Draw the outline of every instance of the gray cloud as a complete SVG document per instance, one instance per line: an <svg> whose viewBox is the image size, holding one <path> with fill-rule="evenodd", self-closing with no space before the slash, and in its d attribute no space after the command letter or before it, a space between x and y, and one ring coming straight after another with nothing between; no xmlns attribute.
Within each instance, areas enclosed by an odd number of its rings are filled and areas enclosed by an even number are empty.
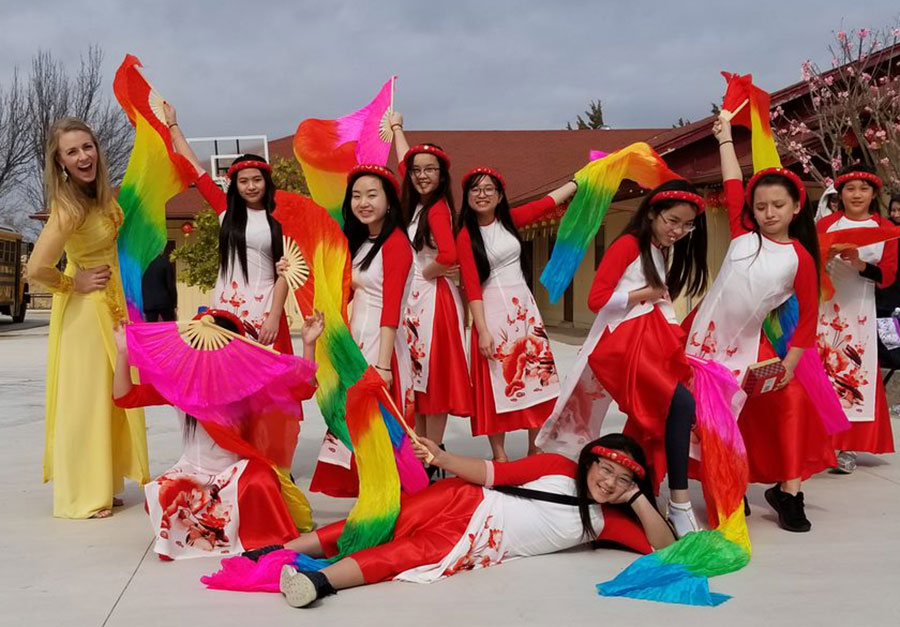
<svg viewBox="0 0 900 627"><path fill-rule="evenodd" d="M799 65L807 57L826 65L830 58L825 48L833 29L892 26L898 15L895 1L871 0L847 18L848 2L786 2L722 3L682 1L606 2L471 1L359 2L321 0L314 2L157 1L153 3L16 1L0 0L0 22L4 37L0 83L7 81L15 65L26 71L32 54L41 46L73 64L90 43L100 43L106 54L106 76L110 83L116 66L127 52L140 56L154 85L178 107L182 125L190 135L265 134L274 137L290 134L303 117L337 117L364 103L392 73L398 73L397 108L403 111L411 128L450 129L524 129L561 128L593 99L602 98L607 122L615 127L668 126L680 117L699 119L722 94L721 69L754 73L759 85L774 90L799 79Z"/></svg>

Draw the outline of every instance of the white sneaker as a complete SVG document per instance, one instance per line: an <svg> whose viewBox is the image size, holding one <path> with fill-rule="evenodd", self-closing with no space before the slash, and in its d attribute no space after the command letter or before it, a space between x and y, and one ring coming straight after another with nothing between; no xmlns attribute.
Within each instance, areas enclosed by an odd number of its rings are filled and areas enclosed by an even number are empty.
<svg viewBox="0 0 900 627"><path fill-rule="evenodd" d="M850 451L839 451L837 455L837 466L832 469L832 473L847 475L853 473L857 466L857 456L856 452Z"/></svg>
<svg viewBox="0 0 900 627"><path fill-rule="evenodd" d="M694 515L691 503L674 503L669 499L667 510L667 519L674 529L675 535L679 539L692 532L700 531L701 529Z"/></svg>
<svg viewBox="0 0 900 627"><path fill-rule="evenodd" d="M311 580L293 567L289 565L284 565L281 572L279 589L285 597L289 605L296 608L304 607L310 604L316 600L317 594L315 586Z"/></svg>

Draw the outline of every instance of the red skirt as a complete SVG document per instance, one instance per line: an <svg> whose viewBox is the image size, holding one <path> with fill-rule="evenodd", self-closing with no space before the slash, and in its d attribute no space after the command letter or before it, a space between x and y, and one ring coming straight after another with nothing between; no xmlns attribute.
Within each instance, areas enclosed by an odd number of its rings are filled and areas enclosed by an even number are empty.
<svg viewBox="0 0 900 627"><path fill-rule="evenodd" d="M739 417L738 424L746 446L749 465L749 481L756 483L774 483L799 477L805 479L836 464L831 438L827 435L816 408L810 400L801 384L795 379L780 390L758 395L747 400ZM777 356L769 341L761 333L758 362Z"/></svg>
<svg viewBox="0 0 900 627"><path fill-rule="evenodd" d="M651 312L623 322L612 332L606 331L587 360L594 375L616 402L627 418L623 433L635 438L642 446L653 468L654 488L658 487L666 473L665 445L665 425L675 388L679 383L688 387L693 372L684 354L684 333L680 326L668 322L658 308L654 308Z"/></svg>
<svg viewBox="0 0 900 627"><path fill-rule="evenodd" d="M436 293L427 388L426 392L415 392L415 409L418 414L441 414L446 413L464 417L471 416L473 411L472 390L460 328L454 299L446 280L438 280Z"/></svg>
<svg viewBox="0 0 900 627"><path fill-rule="evenodd" d="M398 574L414 567L438 563L453 549L465 533L472 516L483 499L483 488L458 478L453 478L440 481L413 495L402 497L401 510L395 526L393 540L384 544L356 552L348 556L357 561L366 583L370 584L392 579ZM315 531L326 557L338 554L337 541L343 530L346 521L338 521Z"/></svg>
<svg viewBox="0 0 900 627"><path fill-rule="evenodd" d="M239 535L242 547L247 550L275 544L283 544L297 537L298 531L281 494L280 483L274 470L262 462L251 458L242 474L238 484L238 507L240 515Z"/></svg>
<svg viewBox="0 0 900 627"><path fill-rule="evenodd" d="M851 422L851 429L833 436L833 447L838 450L864 452L875 454L883 454L895 452L889 409L887 404L884 386L880 375L876 383L876 396L875 400L876 410L875 420L867 422Z"/></svg>
<svg viewBox="0 0 900 627"><path fill-rule="evenodd" d="M555 399L550 399L528 408L497 414L494 400L489 363L481 354L478 348L478 331L472 327L470 348L471 362L471 369L475 402L471 425L473 436L487 435L541 427L549 416L555 404Z"/></svg>
<svg viewBox="0 0 900 627"><path fill-rule="evenodd" d="M355 455L351 455L351 469L319 460L316 465L310 486L310 491L321 493L334 497L343 498L354 498L358 496L359 489L358 482L358 473L355 461ZM399 409L404 407L399 380L399 370L396 355L392 355L392 378L391 393ZM405 418L410 427L414 429L414 412L407 412Z"/></svg>

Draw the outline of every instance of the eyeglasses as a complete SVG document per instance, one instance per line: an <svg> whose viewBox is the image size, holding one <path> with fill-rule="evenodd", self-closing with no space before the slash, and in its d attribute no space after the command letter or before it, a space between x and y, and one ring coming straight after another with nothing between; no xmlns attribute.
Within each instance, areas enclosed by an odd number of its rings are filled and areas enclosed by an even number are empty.
<svg viewBox="0 0 900 627"><path fill-rule="evenodd" d="M631 476L621 475L617 475L612 467L607 464L598 461L598 471L602 479L614 478L616 485L621 488L626 489L634 485L634 481Z"/></svg>
<svg viewBox="0 0 900 627"><path fill-rule="evenodd" d="M483 195L487 197L493 196L498 193L498 189L493 186L485 186L481 187L474 187L469 189L469 192L472 196L477 197Z"/></svg>
<svg viewBox="0 0 900 627"><path fill-rule="evenodd" d="M660 217L667 226L672 229L678 229L680 228L683 233L690 233L695 230L696 227L693 222L682 222L676 218L669 216L661 215Z"/></svg>
<svg viewBox="0 0 900 627"><path fill-rule="evenodd" d="M411 174L416 177L418 177L424 174L426 176L430 178L435 176L440 172L440 168L436 166L427 166L423 168L414 167L410 169Z"/></svg>

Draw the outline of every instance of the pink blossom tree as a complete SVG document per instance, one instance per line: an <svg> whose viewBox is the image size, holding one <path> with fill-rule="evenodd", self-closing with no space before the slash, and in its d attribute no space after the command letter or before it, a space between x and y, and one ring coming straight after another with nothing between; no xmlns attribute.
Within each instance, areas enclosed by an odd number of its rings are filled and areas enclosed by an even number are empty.
<svg viewBox="0 0 900 627"><path fill-rule="evenodd" d="M875 166L888 191L900 192L900 46L900 28L890 28L880 31L864 28L853 32L837 31L835 41L828 48L832 55L831 68L823 70L810 60L801 65L802 77L809 90L809 96L803 100L803 104L788 111L777 104L771 114L776 143L780 151L791 155L802 165L804 172L826 185L830 184L836 172L844 165L861 161Z"/></svg>

